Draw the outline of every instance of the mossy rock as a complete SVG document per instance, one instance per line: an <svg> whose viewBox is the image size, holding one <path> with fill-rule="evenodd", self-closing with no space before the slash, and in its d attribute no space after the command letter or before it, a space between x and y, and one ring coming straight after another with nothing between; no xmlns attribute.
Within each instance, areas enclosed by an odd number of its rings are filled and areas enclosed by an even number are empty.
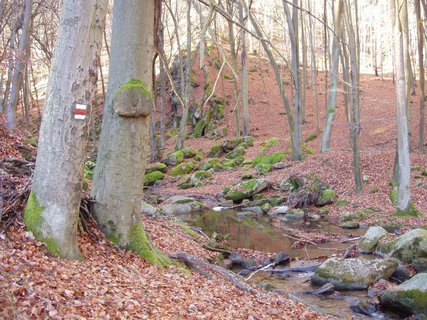
<svg viewBox="0 0 427 320"><path fill-rule="evenodd" d="M317 202L317 205L320 206L328 205L333 203L337 200L337 196L335 191L331 189L324 189L320 194L319 198Z"/></svg>
<svg viewBox="0 0 427 320"><path fill-rule="evenodd" d="M332 283L338 290L364 290L381 279L387 279L392 275L399 265L399 261L393 258L383 259L372 259L352 258L346 259L330 258L321 265L312 276L311 281L316 285L323 285L327 283Z"/></svg>
<svg viewBox="0 0 427 320"><path fill-rule="evenodd" d="M241 179L243 180L247 180L254 179L255 177L253 174L249 173L250 174L246 174L242 175Z"/></svg>
<svg viewBox="0 0 427 320"><path fill-rule="evenodd" d="M243 137L243 141L248 147L252 147L254 144L254 138L251 136L245 136Z"/></svg>
<svg viewBox="0 0 427 320"><path fill-rule="evenodd" d="M284 160L286 153L284 152L276 152L266 155L259 155L254 159L252 163L252 167L254 168L259 164L267 164L271 165L271 166Z"/></svg>
<svg viewBox="0 0 427 320"><path fill-rule="evenodd" d="M148 165L146 169L146 174L147 174L151 173L155 171L159 171L163 173L166 173L168 166L166 164L159 162L155 163L153 163Z"/></svg>
<svg viewBox="0 0 427 320"><path fill-rule="evenodd" d="M305 138L305 142L307 143L312 141L316 139L317 138L317 134L315 133L311 133Z"/></svg>
<svg viewBox="0 0 427 320"><path fill-rule="evenodd" d="M424 169L422 173L420 174L425 177L427 176L427 169Z"/></svg>
<svg viewBox="0 0 427 320"><path fill-rule="evenodd" d="M396 216L399 217L407 218L407 217L411 218L412 217L418 217L422 216L421 212L418 210L412 202L410 202L408 206L405 210L400 210L402 209L397 208L396 212Z"/></svg>
<svg viewBox="0 0 427 320"><path fill-rule="evenodd" d="M265 163L261 163L255 166L255 170L261 175L265 175L272 171L272 166L269 164Z"/></svg>
<svg viewBox="0 0 427 320"><path fill-rule="evenodd" d="M405 317L415 314L424 315L424 318L427 314L427 273L419 273L412 278L395 287L393 287L382 292L379 297L379 300L383 308L394 311ZM423 319L421 316L419 319Z"/></svg>
<svg viewBox="0 0 427 320"><path fill-rule="evenodd" d="M223 152L223 147L220 145L214 145L209 151L207 157L210 158L219 158L219 157Z"/></svg>
<svg viewBox="0 0 427 320"><path fill-rule="evenodd" d="M235 138L237 139L232 139L224 141L223 145L223 149L227 152L229 152L233 150L240 144L243 142L244 142L244 138Z"/></svg>
<svg viewBox="0 0 427 320"><path fill-rule="evenodd" d="M363 237L360 239L358 247L359 247L359 251L362 253L372 253L377 245L381 239L387 236L388 236L388 232L383 228L379 226L374 226L376 227L370 227Z"/></svg>
<svg viewBox="0 0 427 320"><path fill-rule="evenodd" d="M144 175L144 184L145 186L149 186L153 185L156 181L162 180L164 178L164 174L162 172L158 171L154 171L150 173Z"/></svg>
<svg viewBox="0 0 427 320"><path fill-rule="evenodd" d="M190 179L190 184L195 187L198 187L203 186L204 181L212 177L212 175L211 173L207 171L200 170L193 173Z"/></svg>
<svg viewBox="0 0 427 320"><path fill-rule="evenodd" d="M181 196L172 196L164 202L161 208L164 214L173 216L174 215L185 214L193 212L202 210L207 207L202 203L193 198L189 197Z"/></svg>
<svg viewBox="0 0 427 320"><path fill-rule="evenodd" d="M194 138L199 138L203 135L206 125L206 120L204 119L200 119L197 123L194 129L193 130L193 134L192 134Z"/></svg>
<svg viewBox="0 0 427 320"><path fill-rule="evenodd" d="M184 148L186 149L182 149L182 151L184 154L184 158L188 159L190 158L194 158L197 154L197 153L194 149L190 148Z"/></svg>
<svg viewBox="0 0 427 320"><path fill-rule="evenodd" d="M208 158L199 166L199 170L207 171L208 170L215 167L217 165L221 163L221 160L218 158Z"/></svg>
<svg viewBox="0 0 427 320"><path fill-rule="evenodd" d="M228 159L235 159L244 155L245 153L245 148L243 147L238 147L236 148L225 155L225 158Z"/></svg>
<svg viewBox="0 0 427 320"><path fill-rule="evenodd" d="M230 188L226 195L225 194L226 199L232 200L234 202L240 201L244 199L248 199L259 193L268 187L268 182L264 179L253 179L244 181L237 184Z"/></svg>
<svg viewBox="0 0 427 320"><path fill-rule="evenodd" d="M171 175L175 176L184 175L190 173L194 168L194 163L190 161L191 162L183 163L182 163L178 165L171 170Z"/></svg>
<svg viewBox="0 0 427 320"><path fill-rule="evenodd" d="M350 221L344 221L346 222L342 223L341 228L346 229L358 229L360 227L360 223L356 221L352 220L348 220Z"/></svg>
<svg viewBox="0 0 427 320"><path fill-rule="evenodd" d="M178 150L168 155L164 161L165 164L169 166L175 166L183 162L184 160L184 152L180 150Z"/></svg>

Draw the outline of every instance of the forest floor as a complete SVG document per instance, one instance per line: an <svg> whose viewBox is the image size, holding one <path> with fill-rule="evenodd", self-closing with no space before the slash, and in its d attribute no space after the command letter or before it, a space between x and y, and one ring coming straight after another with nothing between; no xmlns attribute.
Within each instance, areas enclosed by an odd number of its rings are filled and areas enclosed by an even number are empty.
<svg viewBox="0 0 427 320"><path fill-rule="evenodd" d="M22 223L22 205L8 212L18 216L6 233L0 233L0 319L260 319L324 319L328 318L284 296L257 288L256 294L241 291L220 276L213 274L211 280L198 273L186 271L178 267L160 268L150 265L133 253L124 251L116 247L94 228L98 242L83 232L78 239L84 257L83 261L62 260L46 253L45 246L35 240L31 233L26 232ZM361 76L361 168L364 179L363 191L356 194L353 181L352 154L342 95L339 94L338 105L331 144L331 152L324 154L319 153L320 137L317 133L314 89L307 90L306 105L306 120L303 130L303 139L314 133L317 138L304 144L314 153L301 162L293 162L288 155L283 166L264 177L274 185L293 174L315 173L336 191L339 198L346 200L344 207L331 206L329 217L333 222L343 212L372 207L380 210L362 221L367 224L394 224L404 229L427 226L427 177L419 177L421 169L427 168L427 156L418 153L416 146L419 127L418 95L411 98L411 144L414 148L411 154L411 194L413 203L423 214L420 218L397 219L389 197L391 189L389 182L392 174L396 144L395 88L391 80L370 76ZM272 71L267 65L253 60L249 66L250 119L251 131L255 145L246 150L245 158L255 158L263 143L276 136L279 142L268 151L287 151L290 147L289 130ZM202 259L215 260L215 253L201 248L197 240L189 238L178 225L163 218L154 219L145 217L144 223L154 243L166 253L187 252ZM224 188L240 181L243 171L238 170L218 172L202 187L183 190L176 187L178 179L168 175L162 182L147 190L163 197L176 194L215 198ZM19 131L9 133L4 127L4 119L0 117L0 161L8 157L22 158L22 146L33 151ZM2 172L0 177L5 209L10 207L12 199L28 186L29 178L24 175ZM186 140L186 146L206 151L219 142L204 138L194 139ZM233 138L236 127L232 107L227 105L223 127L228 128L228 138ZM323 126L325 92L324 79L319 79L319 123ZM231 98L232 82L223 78L218 85L218 95ZM170 138L163 153L167 154L175 146L175 138ZM194 96L201 95L200 86L194 90ZM251 169L249 173L257 174Z"/></svg>

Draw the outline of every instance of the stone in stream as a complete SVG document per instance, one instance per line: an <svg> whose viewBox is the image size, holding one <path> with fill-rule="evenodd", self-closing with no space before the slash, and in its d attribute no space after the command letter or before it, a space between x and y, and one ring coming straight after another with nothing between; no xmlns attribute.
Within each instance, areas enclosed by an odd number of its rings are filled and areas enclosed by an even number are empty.
<svg viewBox="0 0 427 320"><path fill-rule="evenodd" d="M279 265L288 264L290 260L290 255L288 253L284 252L278 252L274 258L274 262L275 266Z"/></svg>
<svg viewBox="0 0 427 320"><path fill-rule="evenodd" d="M273 217L278 215L285 214L288 212L289 208L288 206L277 206L272 208L271 208L268 213L268 215L273 216Z"/></svg>
<svg viewBox="0 0 427 320"><path fill-rule="evenodd" d="M330 258L323 263L316 271L311 278L312 283L316 285L323 285L326 283L333 283L337 289L346 290L362 290L375 283L380 279L386 279L390 277L396 269L398 267L399 261L393 258L381 259L372 259L352 258L346 259Z"/></svg>
<svg viewBox="0 0 427 320"><path fill-rule="evenodd" d="M281 219L281 220L290 221L303 220L305 216L305 213L303 209L291 209L287 211L286 215L284 215Z"/></svg>
<svg viewBox="0 0 427 320"><path fill-rule="evenodd" d="M173 216L173 215L190 213L195 211L199 211L206 208L204 204L191 197L179 196L172 196L164 202L161 208L164 214Z"/></svg>
<svg viewBox="0 0 427 320"><path fill-rule="evenodd" d="M264 189L268 187L268 182L264 179L250 179L252 180L243 181L235 185L229 189L225 195L225 198L237 202L244 199L248 199L264 190Z"/></svg>
<svg viewBox="0 0 427 320"><path fill-rule="evenodd" d="M365 301L359 301L358 303L350 306L350 308L353 312L369 316L373 316L378 311L375 303L371 301L363 302Z"/></svg>
<svg viewBox="0 0 427 320"><path fill-rule="evenodd" d="M388 232L383 228L379 226L374 226L376 227L370 227L364 236L360 239L359 244L359 251L362 253L372 253L380 240L388 235Z"/></svg>
<svg viewBox="0 0 427 320"><path fill-rule="evenodd" d="M341 227L344 229L358 229L360 226L359 222L351 220L349 221L347 221L341 224Z"/></svg>
<svg viewBox="0 0 427 320"><path fill-rule="evenodd" d="M384 238L380 240L374 252L379 255L395 257L406 263L411 263L417 272L422 272L427 271L427 230L421 229L415 229L406 233L394 240L391 240Z"/></svg>
<svg viewBox="0 0 427 320"><path fill-rule="evenodd" d="M419 273L409 280L395 287L389 289L380 294L379 299L382 306L387 309L395 311L404 316L407 316L413 314L422 314L427 316L427 273Z"/></svg>

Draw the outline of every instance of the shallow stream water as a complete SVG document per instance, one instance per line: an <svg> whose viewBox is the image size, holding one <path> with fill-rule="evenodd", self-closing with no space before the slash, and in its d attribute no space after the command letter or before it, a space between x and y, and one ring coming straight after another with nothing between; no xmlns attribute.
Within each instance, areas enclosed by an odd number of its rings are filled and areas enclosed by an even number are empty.
<svg viewBox="0 0 427 320"><path fill-rule="evenodd" d="M192 226L200 227L209 237L215 232L225 237L227 245L231 250L237 248L246 248L269 253L285 252L295 259L286 266L291 268L312 266L320 263L313 259L320 257L328 257L345 251L352 243L339 241L350 239L364 234L366 230L362 229L354 230L346 230L334 224L324 221L311 222L308 224L304 222L278 221L272 222L271 218L264 216L247 216L246 214L233 211L208 211L206 212L197 212L176 217ZM367 291L357 291L337 292L329 296L315 296L304 293L317 289L310 284L310 273L293 273L286 277L282 278L275 276L270 273L259 272L250 281L268 288L283 290L290 294L296 299L321 310L340 319L396 319L391 315L386 315L379 313L372 317L354 314L349 307L360 301L373 301L367 295ZM327 234L333 239L329 242L318 244L310 244L300 247L293 246L302 233L313 235L318 234Z"/></svg>

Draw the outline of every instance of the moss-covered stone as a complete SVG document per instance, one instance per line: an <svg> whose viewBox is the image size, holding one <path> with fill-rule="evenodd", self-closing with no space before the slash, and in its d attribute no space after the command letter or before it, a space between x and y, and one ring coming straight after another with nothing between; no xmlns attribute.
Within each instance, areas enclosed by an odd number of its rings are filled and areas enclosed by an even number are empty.
<svg viewBox="0 0 427 320"><path fill-rule="evenodd" d="M208 158L200 165L199 169L205 171L209 170L210 169L215 167L213 166L220 164L221 162L222 161L218 158Z"/></svg>
<svg viewBox="0 0 427 320"><path fill-rule="evenodd" d="M266 155L258 155L253 161L251 166L255 168L258 164L267 164L271 165L271 166L284 160L286 153L284 152L276 152Z"/></svg>
<svg viewBox="0 0 427 320"><path fill-rule="evenodd" d="M182 163L173 168L170 173L172 174L170 175L177 176L182 175L190 173L193 169L194 167L194 163L190 161L191 162L183 163Z"/></svg>
<svg viewBox="0 0 427 320"><path fill-rule="evenodd" d="M210 158L218 158L223 152L223 147L220 145L214 145L209 151L207 157Z"/></svg>
<svg viewBox="0 0 427 320"><path fill-rule="evenodd" d="M184 158L188 159L190 158L194 158L197 154L197 153L194 149L190 148L184 148L186 149L182 149L182 151L184 154Z"/></svg>
<svg viewBox="0 0 427 320"><path fill-rule="evenodd" d="M238 147L236 148L225 155L225 158L228 159L236 159L236 158L244 155L245 153L245 148L243 147Z"/></svg>
<svg viewBox="0 0 427 320"><path fill-rule="evenodd" d="M255 170L261 175L265 175L271 171L272 170L272 166L270 164L266 163L261 163L255 166Z"/></svg>
<svg viewBox="0 0 427 320"><path fill-rule="evenodd" d="M166 173L167 169L168 168L166 164L159 162L155 163L153 163L148 165L146 169L146 174L147 174L151 173L155 171L159 171L163 173Z"/></svg>
<svg viewBox="0 0 427 320"><path fill-rule="evenodd" d="M158 171L154 171L150 173L145 175L144 176L144 184L145 186L149 186L153 185L156 181L162 180L164 178L164 174L162 172Z"/></svg>
<svg viewBox="0 0 427 320"><path fill-rule="evenodd" d="M335 191L331 189L324 189L320 194L319 199L317 204L320 206L326 205L334 203L337 199L337 196Z"/></svg>
<svg viewBox="0 0 427 320"><path fill-rule="evenodd" d="M136 223L131 227L129 235L129 249L138 253L142 257L152 264L160 266L167 266L174 265L174 262L168 257L162 253L161 253L159 249L152 244L142 224Z"/></svg>
<svg viewBox="0 0 427 320"><path fill-rule="evenodd" d="M193 173L190 179L190 184L195 187L199 187L202 186L204 181L212 177L212 175L210 172L201 170L199 171L195 171L197 172Z"/></svg>
<svg viewBox="0 0 427 320"><path fill-rule="evenodd" d="M231 139L224 141L223 145L223 149L228 152L234 150L237 146L243 142L244 142L244 138L237 138L235 139Z"/></svg>
<svg viewBox="0 0 427 320"><path fill-rule="evenodd" d="M206 120L203 118L198 121L193 131L193 137L196 138L200 138L202 135L205 129L206 125Z"/></svg>
<svg viewBox="0 0 427 320"><path fill-rule="evenodd" d="M184 152L180 150L178 150L168 155L164 161L165 164L169 166L175 166L183 162L184 160Z"/></svg>
<svg viewBox="0 0 427 320"><path fill-rule="evenodd" d="M244 139L243 140L245 144L249 147L252 147L254 144L254 138L251 136L246 136L242 138Z"/></svg>
<svg viewBox="0 0 427 320"><path fill-rule="evenodd" d="M50 237L44 237L42 232L43 218L43 214L44 208L40 206L38 202L35 193L31 192L28 199L24 212L24 223L28 231L31 231L36 239L43 242L47 245L47 251L57 256L60 256L60 251L56 240Z"/></svg>
<svg viewBox="0 0 427 320"><path fill-rule="evenodd" d="M112 105L114 112L121 116L126 117L138 117L142 116L146 117L150 114L152 105L153 97L150 88L146 85L139 79L130 79L129 81L121 85L116 92L114 96Z"/></svg>
<svg viewBox="0 0 427 320"><path fill-rule="evenodd" d="M225 196L226 198L235 202L245 199L251 198L254 195L260 192L265 189L268 185L267 181L263 179L252 179L250 180L244 181L237 184L229 189Z"/></svg>

